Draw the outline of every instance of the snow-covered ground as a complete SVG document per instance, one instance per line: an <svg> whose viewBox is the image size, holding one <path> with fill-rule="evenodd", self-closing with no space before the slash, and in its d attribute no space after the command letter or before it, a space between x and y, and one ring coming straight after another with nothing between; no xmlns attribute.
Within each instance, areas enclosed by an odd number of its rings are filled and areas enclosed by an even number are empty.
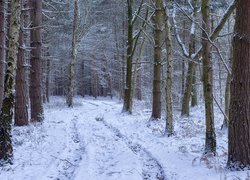
<svg viewBox="0 0 250 180"><path fill-rule="evenodd" d="M112 100L107 98L102 98L94 99L90 97L84 98L75 98L75 108L67 108L62 97L53 97L50 103L45 106L45 118L44 123L33 124L27 127L13 127L14 161L13 165L9 165L0 168L0 180L110 180L136 180L145 179L152 180L156 179L199 180L217 180L250 179L250 172L246 171L238 172L231 172L225 169L227 157L227 136L226 132L220 130L223 118L218 110L215 115L217 138L217 156L203 156L204 140L205 136L204 119L204 109L200 107L193 108L189 118L181 118L178 111L175 114L175 135L171 137L164 136L164 132L165 124L163 120L158 122L150 122L149 119L151 113L142 102L136 102L133 115L130 115L121 113L122 105L117 99Z"/></svg>

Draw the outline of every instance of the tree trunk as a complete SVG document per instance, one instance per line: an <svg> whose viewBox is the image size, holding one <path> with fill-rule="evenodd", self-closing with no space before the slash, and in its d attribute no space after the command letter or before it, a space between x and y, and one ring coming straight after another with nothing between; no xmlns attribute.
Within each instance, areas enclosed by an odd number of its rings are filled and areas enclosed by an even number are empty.
<svg viewBox="0 0 250 180"><path fill-rule="evenodd" d="M17 61L16 78L16 83L15 90L16 88L15 107L15 119L14 124L17 126L21 126L28 125L28 104L26 94L27 96L26 90L27 90L26 86L27 84L25 80L26 78L24 63L25 64L24 36L23 26L24 18L24 11L23 13L22 11L20 19L22 21L20 22L21 26L19 34L19 48Z"/></svg>
<svg viewBox="0 0 250 180"><path fill-rule="evenodd" d="M46 65L46 100L49 104L50 100L50 63L51 65L50 61L50 58L49 49L47 49Z"/></svg>
<svg viewBox="0 0 250 180"><path fill-rule="evenodd" d="M227 116L224 116L224 120L222 125L222 129L224 128L228 128L229 123L228 120L229 116L230 100L230 87L232 76L230 73L228 73L226 82L225 95L225 102L224 107L225 115ZM231 48L230 48L231 50L229 62L230 62L230 66L232 66L233 52L232 53L233 49Z"/></svg>
<svg viewBox="0 0 250 180"><path fill-rule="evenodd" d="M136 94L137 100L141 101L142 99L142 66L140 62L138 65L138 70L137 81L136 85L137 83L136 90Z"/></svg>
<svg viewBox="0 0 250 180"><path fill-rule="evenodd" d="M183 98L182 103L182 110L181 115L184 116L189 116L190 110L190 101L192 94L193 89L194 91L196 90L193 84L195 83L195 70L196 66L195 62L190 60L188 64L188 70L186 80L185 89ZM196 23L192 22L191 32L190 36L189 49L189 57L191 57L194 52L195 54L195 39L196 29L195 24ZM198 9L197 2L197 0L193 0L193 2L192 3L194 8L193 12L193 20L196 21L196 17ZM193 100L193 97L192 98Z"/></svg>
<svg viewBox="0 0 250 180"><path fill-rule="evenodd" d="M250 167L250 138L249 134L250 130L250 52L250 11L249 12L250 5L250 1L246 0L239 0L236 9L236 20L234 37L233 42L233 53L232 74L231 91L229 119L229 131L228 138L229 136L228 149L229 149L228 156L228 165L230 168L241 169Z"/></svg>
<svg viewBox="0 0 250 180"><path fill-rule="evenodd" d="M226 82L225 95L225 106L224 104L225 108L224 106L225 110L225 113L226 117L224 117L224 119L223 123L222 128L228 128L229 123L227 118L229 117L229 113L230 99L230 89L231 79L231 75L229 74L228 73Z"/></svg>
<svg viewBox="0 0 250 180"><path fill-rule="evenodd" d="M91 90L93 97L96 99L98 95L98 88L97 77L96 62L96 58L94 55L92 62L91 78L91 88L92 86Z"/></svg>
<svg viewBox="0 0 250 180"><path fill-rule="evenodd" d="M188 64L188 68L186 80L186 84L183 98L182 105L182 110L181 115L184 116L189 116L190 110L190 103L189 103L190 101L192 89L193 82L194 76L193 77L195 70L195 63L192 61L191 60ZM191 37L190 42L192 42L193 38L192 39Z"/></svg>
<svg viewBox="0 0 250 180"><path fill-rule="evenodd" d="M75 66L77 54L77 34L78 28L77 28L79 21L79 16L78 18L79 13L78 0L74 0L74 12L73 29L72 46L72 50L70 67L69 72L69 83L67 99L67 103L68 107L72 107L73 105L73 100L75 85Z"/></svg>
<svg viewBox="0 0 250 180"><path fill-rule="evenodd" d="M197 86L196 82L197 84L196 71L196 66L195 64L195 68L193 76L192 89L192 96L191 103L191 107L194 107L198 105L197 90Z"/></svg>
<svg viewBox="0 0 250 180"><path fill-rule="evenodd" d="M127 42L127 61L126 66L127 64L126 71L126 82L124 92L124 97L123 112L130 112L131 114L130 110L132 109L131 106L132 103L130 102L132 97L131 98L132 90L132 68L133 54L132 56L133 50L133 46L134 42L133 35L133 17L132 4L133 6L132 0L128 0L127 8L129 9L127 11L128 21Z"/></svg>
<svg viewBox="0 0 250 180"><path fill-rule="evenodd" d="M206 132L205 149L205 153L211 153L215 154L216 152L216 136L214 126L214 122L213 101L213 72L211 58L211 47L209 42L207 39L210 32L210 17L209 0L202 0L202 5L201 9L202 13L202 21L203 19L202 28L203 28L202 35L202 54L203 76L203 87L205 102L206 125Z"/></svg>
<svg viewBox="0 0 250 180"><path fill-rule="evenodd" d="M144 36L140 47L139 48L138 56L135 63L133 76L132 87L131 97L132 98L133 98L137 84L136 81L137 83L138 71L138 67L140 63L142 54L143 52L145 42L145 38ZM129 112L132 112L133 102L134 101L131 98L130 102L131 103L130 108L132 109L129 109Z"/></svg>
<svg viewBox="0 0 250 180"><path fill-rule="evenodd" d="M165 89L166 93L166 133L168 136L172 135L174 130L173 123L173 119L172 100L172 66L173 62L172 57L172 48L171 33L171 29L169 20L169 16L168 9L167 10L166 8L167 12L165 12L165 22L166 40L165 38L167 56L166 59L167 62L166 67L166 85Z"/></svg>
<svg viewBox="0 0 250 180"><path fill-rule="evenodd" d="M42 35L41 37L42 29L42 5L43 1L41 0L31 0L31 8L32 6L31 15L32 22L31 37L31 47L33 47L31 51L31 58L30 62L31 66L30 77L30 94L31 114L31 121L35 122L39 122L43 120L44 119L43 110L42 88Z"/></svg>
<svg viewBox="0 0 250 180"><path fill-rule="evenodd" d="M0 35L0 44L1 42L0 49L0 109L2 106L4 91L4 79L5 61L5 23L5 11L4 6L5 8L5 2L4 0L0 0L0 28L1 26Z"/></svg>
<svg viewBox="0 0 250 180"><path fill-rule="evenodd" d="M0 162L3 163L7 162L11 162L13 154L13 151L11 139L11 124L13 115L14 101L14 91L16 71L17 56L18 50L19 31L20 27L20 21L21 9L20 0L11 0L10 3L10 10L11 14L10 16L9 39L9 50L8 54L6 71L4 85L4 98L1 110L0 119Z"/></svg>
<svg viewBox="0 0 250 180"><path fill-rule="evenodd" d="M161 78L162 60L162 56L163 32L162 33L163 27L163 21L164 9L163 0L154 0L155 11L153 19L154 23L154 66L153 85L153 101L152 114L151 119L153 120L160 119L161 117L161 86L162 82Z"/></svg>

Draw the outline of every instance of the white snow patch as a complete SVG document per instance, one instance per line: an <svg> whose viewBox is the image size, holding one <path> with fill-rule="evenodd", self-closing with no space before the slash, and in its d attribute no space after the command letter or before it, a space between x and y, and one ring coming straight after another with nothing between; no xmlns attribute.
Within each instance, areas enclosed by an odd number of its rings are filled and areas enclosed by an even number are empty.
<svg viewBox="0 0 250 180"><path fill-rule="evenodd" d="M58 179L63 180L83 180L87 179L96 180L122 179L127 180L150 179L162 179L165 175L165 179L190 180L241 179L245 179L249 178L249 171L235 172L231 172L225 169L227 158L227 133L220 130L223 118L218 110L215 111L215 118L217 138L217 157L206 156L202 156L205 139L205 127L204 108L200 106L192 109L190 117L186 118L179 117L180 112L175 112L175 135L171 137L164 136L165 125L165 121L153 122L149 122L150 112L143 102L135 102L135 108L132 115L121 113L122 105L117 99L100 98L94 99L90 97L82 98L78 97L74 99L75 103L75 108L67 108L64 98L57 97L53 97L50 103L45 106L45 118L44 123L33 124L26 127L13 127L14 160L13 165L9 165L0 168L0 180L54 180Z"/></svg>

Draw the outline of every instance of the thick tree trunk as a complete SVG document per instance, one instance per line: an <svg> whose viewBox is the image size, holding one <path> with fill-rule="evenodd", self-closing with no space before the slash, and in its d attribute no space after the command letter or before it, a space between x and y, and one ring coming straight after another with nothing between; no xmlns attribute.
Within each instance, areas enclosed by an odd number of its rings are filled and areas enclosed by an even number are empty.
<svg viewBox="0 0 250 180"><path fill-rule="evenodd" d="M202 54L203 76L203 89L205 101L205 105L206 125L206 132L205 149L205 153L216 153L216 136L214 126L214 119L213 98L213 72L211 58L211 47L209 41L207 40L210 30L210 19L209 0L202 0L202 5L201 9L202 13L202 21L203 19L202 28L203 28L202 35Z"/></svg>
<svg viewBox="0 0 250 180"><path fill-rule="evenodd" d="M4 87L4 98L1 110L0 119L0 164L4 163L5 162L11 162L11 161L13 154L13 150L11 140L11 124L13 116L14 102L14 91L16 71L17 56L18 50L18 46L20 23L20 19L21 9L20 0L11 0L10 3L10 10L11 14L10 17L9 40L9 49L7 61L7 67L5 76Z"/></svg>
<svg viewBox="0 0 250 180"><path fill-rule="evenodd" d="M15 90L16 88L15 107L15 116L14 114L15 119L14 124L17 126L23 126L28 124L28 104L26 94L27 96L26 90L27 90L26 86L27 84L25 80L26 80L25 67L24 68L25 60L24 40L24 34L22 26L23 26L24 16L24 12L22 12L21 15L20 19L21 21L21 25L19 37L19 48L17 62L16 79L16 83Z"/></svg>
<svg viewBox="0 0 250 180"><path fill-rule="evenodd" d="M250 10L249 12L250 4L250 0L239 0L237 5L236 12L236 20L234 36L233 43L233 53L232 74L231 91L229 119L229 131L228 138L229 136L228 149L229 149L228 156L228 166L231 168L241 169L250 167L250 138L249 134L250 130L250 52Z"/></svg>
<svg viewBox="0 0 250 180"><path fill-rule="evenodd" d="M5 8L4 10L5 4L5 0L0 0L0 29L1 27L0 34L0 109L2 106L2 104L4 92L4 79L5 61Z"/></svg>
<svg viewBox="0 0 250 180"><path fill-rule="evenodd" d="M153 85L153 97L152 114L151 119L153 120L160 119L161 117L161 89L162 81L161 77L162 61L162 54L163 34L163 23L164 9L163 0L154 0L155 12L153 19L154 23L154 66Z"/></svg>
<svg viewBox="0 0 250 180"><path fill-rule="evenodd" d="M75 87L75 66L77 55L77 33L78 29L79 17L78 18L79 13L78 0L74 0L74 12L73 29L72 45L71 64L70 62L69 73L69 84L67 98L67 103L68 107L72 107L73 105L73 99Z"/></svg>
<svg viewBox="0 0 250 180"><path fill-rule="evenodd" d="M41 0L31 0L31 8L32 6L31 15L32 22L31 39L31 47L33 47L31 53L31 58L30 62L31 66L30 77L30 95L31 115L31 121L35 122L39 122L43 120L44 119L43 110L42 88L42 35L41 37L42 29L42 5L43 1Z"/></svg>

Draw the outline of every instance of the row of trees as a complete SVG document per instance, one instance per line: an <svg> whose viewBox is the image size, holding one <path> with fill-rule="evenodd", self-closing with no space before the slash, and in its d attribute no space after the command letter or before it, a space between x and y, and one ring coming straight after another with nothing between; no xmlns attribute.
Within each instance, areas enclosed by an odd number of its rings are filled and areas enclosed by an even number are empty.
<svg viewBox="0 0 250 180"><path fill-rule="evenodd" d="M3 88L1 92L1 97L2 101L0 119L0 160L11 161L13 148L11 142L11 127L13 115L13 109L15 119L14 124L18 126L27 125L29 121L28 114L28 99L30 100L31 122L39 122L43 120L42 89L41 83L42 67L42 8L42 1L38 1L34 0L30 1L12 0L8 2L3 0L0 2L1 10L1 25L2 31L1 42L1 83ZM25 81L27 80L26 76L29 76L29 81Z"/></svg>
<svg viewBox="0 0 250 180"><path fill-rule="evenodd" d="M14 120L13 124L17 126L22 126L27 125L31 122L42 122L44 118L43 109L43 103L49 101L50 92L51 64L50 47L53 42L50 41L50 32L62 24L59 23L55 25L56 18L67 15L72 16L70 9L63 11L65 5L70 5L70 2L45 0L47 1L35 0L0 0L0 6L1 10L0 15L0 25L2 29L0 36L0 41L1 45L0 52L1 59L0 68L0 81L1 86L0 93L1 108L0 119L0 164L12 161L13 153L13 149L11 139L12 118ZM82 21L78 21L79 12L78 11L78 0L76 0L74 4L75 13L74 18L72 49L72 56L73 60L70 64L69 72L68 99L67 103L70 108L74 90L74 66L76 59L77 47L87 28L87 18ZM88 5L87 8L83 8L86 14L83 15L87 17L90 7L91 1L85 1L81 6ZM64 23L70 29L71 24Z"/></svg>
<svg viewBox="0 0 250 180"><path fill-rule="evenodd" d="M206 122L206 130L205 153L216 153L216 137L214 123L214 104L219 107L225 118L223 128L229 126L229 151L228 166L233 167L244 167L250 164L248 151L249 139L247 135L249 130L249 73L248 40L249 27L247 9L249 3L245 0L233 1L229 3L225 1L194 0L189 1L142 0L138 1L130 0L124 1L102 0L62 1L43 0L10 0L9 2L2 0L0 4L0 21L2 29L0 33L0 55L1 59L0 68L0 100L2 104L0 120L0 160L10 160L12 156L11 134L12 110L15 114L15 125L27 125L29 121L28 110L31 110L31 121L36 122L42 121L43 117L42 103L50 100L48 95L67 95L67 106L73 107L73 95L111 96L116 95L124 99L123 112L133 113L133 98L143 99L151 105L152 111L151 120L158 120L162 118L162 109L165 109L166 133L170 137L174 132L174 123L173 112L177 107L181 107L181 115L189 116L190 106L195 106L200 103L199 99L204 99ZM233 12L237 8L235 29L232 37ZM220 19L216 16L215 12L222 14ZM225 104L222 93L225 89ZM233 36L233 48L231 48L231 40ZM222 88L224 82L227 88ZM202 93L200 83L204 89ZM167 105L162 107L163 101ZM230 90L231 78L232 85Z"/></svg>
<svg viewBox="0 0 250 180"><path fill-rule="evenodd" d="M166 102L166 131L167 135L173 135L173 124L172 83L172 64L173 64L171 30L170 25L174 29L176 40L180 47L184 56L189 59L186 85L182 102L182 115L189 115L190 98L192 92L192 106L197 105L197 91L194 86L196 82L196 65L201 63L202 67L201 74L201 80L203 84L203 91L205 107L206 127L205 153L211 153L216 154L216 138L214 120L214 101L225 117L223 126L227 127L229 122L229 146L228 167L239 169L249 166L248 150L249 140L247 135L250 127L248 126L250 109L249 108L249 67L250 63L247 55L249 42L248 35L249 24L246 17L242 18L244 13L246 13L246 3L244 6L244 1L233 1L227 9L225 13L216 26L211 18L211 12L213 3L208 0L202 0L200 5L197 0L189 1L189 6L188 10L192 11L190 16L178 2L169 2L166 7L163 0L154 0L152 4L145 2L145 6L144 19L141 12L143 8L143 1L139 4L137 9L133 11L134 1L127 0L127 16L128 20L127 37L127 58L126 81L123 111L132 113L133 89L136 81L132 81L133 71L137 71L137 63L132 67L134 52L136 51L139 37L142 31L147 38L150 38L145 30L147 26L151 26L153 34L151 45L154 47L153 65L154 69L153 73L152 110L151 120L156 120L161 118L161 99L163 56L163 48L165 43L166 51L165 55L166 61L166 78L165 82L166 86ZM234 35L232 67L232 72L225 62L220 50L215 42L230 16L233 12L237 6L236 21ZM214 79L213 71L212 50L216 51L222 63L227 71L227 84L225 100L225 112L218 102L214 97L213 79ZM180 37L176 24L176 7L191 21L191 26L188 46L189 52ZM196 34L199 29L201 32L201 47L197 49ZM142 21L138 27L137 31L133 32L133 27L139 16ZM198 22L197 16L199 5L201 9L201 26ZM232 77L231 98L229 94L230 80ZM172 12L172 21L170 21L170 12ZM147 10L149 6L154 10ZM140 58L141 49L138 48ZM141 43L143 45L144 39Z"/></svg>

